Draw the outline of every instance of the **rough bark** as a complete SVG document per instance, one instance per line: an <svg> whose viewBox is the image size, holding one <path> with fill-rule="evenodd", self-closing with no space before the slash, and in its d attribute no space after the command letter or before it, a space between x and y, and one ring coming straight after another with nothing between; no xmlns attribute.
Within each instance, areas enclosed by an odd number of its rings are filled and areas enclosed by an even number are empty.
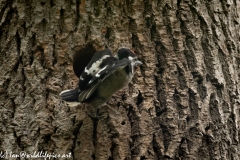
<svg viewBox="0 0 240 160"><path fill-rule="evenodd" d="M138 0L50 0L35 1L27 0L0 0L0 116L0 150L4 153L12 152L18 154L22 151L32 154L35 150L69 156L72 159L89 160L93 159L100 160L181 159L240 159L239 119L240 113L240 63L239 24L240 2L236 0L211 0L207 1L175 0L164 1ZM68 107L60 100L58 95L62 90L76 87L78 79L74 74L72 67L72 58L75 53L80 51L86 44L92 44L96 50L101 50L107 46L116 52L117 48L123 46L134 48L143 64L136 72L133 81L125 88L116 93L107 104L102 107L99 112L104 118L97 121L89 117L84 106Z"/></svg>

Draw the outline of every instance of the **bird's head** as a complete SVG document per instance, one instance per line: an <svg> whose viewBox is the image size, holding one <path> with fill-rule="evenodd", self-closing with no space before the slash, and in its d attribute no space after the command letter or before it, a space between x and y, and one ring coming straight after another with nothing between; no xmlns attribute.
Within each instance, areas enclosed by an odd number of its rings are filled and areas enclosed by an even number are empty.
<svg viewBox="0 0 240 160"><path fill-rule="evenodd" d="M134 51L129 49L130 48L122 48L118 49L116 57L120 60L125 58L130 60L134 66L142 65L142 62L138 60L138 59Z"/></svg>

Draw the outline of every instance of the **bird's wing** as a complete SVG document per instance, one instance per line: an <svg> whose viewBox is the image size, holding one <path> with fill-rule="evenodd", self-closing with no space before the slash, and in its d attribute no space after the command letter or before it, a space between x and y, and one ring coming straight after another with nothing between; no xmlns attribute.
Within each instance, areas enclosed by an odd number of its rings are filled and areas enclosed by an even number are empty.
<svg viewBox="0 0 240 160"><path fill-rule="evenodd" d="M89 82L84 90L80 93L79 97L79 101L83 101L87 99L91 96L101 83L103 81L110 75L116 71L117 71L126 67L126 66L130 66L131 68L131 61L127 59L122 59L124 60L114 61L113 61L108 64L104 67L96 74L94 76Z"/></svg>
<svg viewBox="0 0 240 160"><path fill-rule="evenodd" d="M80 74L79 81L79 88L80 90L84 90L86 86L89 82L94 76L94 75L98 73L98 71L102 69L105 65L112 61L116 61L117 59L115 57L114 58L110 49L106 49L102 51L100 51L95 53L91 60L85 68L81 75Z"/></svg>

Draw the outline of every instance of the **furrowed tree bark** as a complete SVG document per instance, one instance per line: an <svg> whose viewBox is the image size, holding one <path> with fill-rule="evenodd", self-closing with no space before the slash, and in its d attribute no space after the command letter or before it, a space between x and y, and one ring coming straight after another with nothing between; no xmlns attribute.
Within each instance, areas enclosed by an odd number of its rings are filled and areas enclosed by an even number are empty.
<svg viewBox="0 0 240 160"><path fill-rule="evenodd" d="M142 1L124 0L71 0L67 1L53 0L0 0L0 117L0 148L1 156L11 152L17 155L22 151L31 154L38 152L70 156L62 159L97 160L123 160L198 159L229 159L236 160L240 158L239 118L240 114L240 43L239 26L240 2L236 0L220 0L198 1L182 0L156 1L146 0ZM91 119L86 111L86 106L69 107L62 102L58 95L62 90L74 88L78 82L78 78L74 74L72 67L74 53L89 54L80 51L88 44L94 45L94 49L98 51L108 47L116 53L117 49L122 46L133 48L144 65L137 69L133 80L128 86L114 94L110 101L101 107L98 113L105 117L98 120ZM9 159L9 154L2 158Z"/></svg>

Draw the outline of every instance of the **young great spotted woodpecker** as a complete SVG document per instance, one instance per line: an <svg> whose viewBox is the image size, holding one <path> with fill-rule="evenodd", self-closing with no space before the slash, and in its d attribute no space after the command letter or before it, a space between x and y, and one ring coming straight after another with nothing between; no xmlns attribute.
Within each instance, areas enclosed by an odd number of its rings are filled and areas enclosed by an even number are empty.
<svg viewBox="0 0 240 160"><path fill-rule="evenodd" d="M134 67L143 63L139 61L134 52L127 48L120 48L114 57L110 49L106 49L102 51L96 52L81 74L79 78L79 82L78 86L74 89L70 90L65 90L60 93L60 96L62 100L66 101L68 105L76 105L76 103L85 103L90 105L95 108L99 107L109 100L113 94L117 91L121 89L125 86L132 80L134 72ZM76 63L75 66L76 69Z"/></svg>

